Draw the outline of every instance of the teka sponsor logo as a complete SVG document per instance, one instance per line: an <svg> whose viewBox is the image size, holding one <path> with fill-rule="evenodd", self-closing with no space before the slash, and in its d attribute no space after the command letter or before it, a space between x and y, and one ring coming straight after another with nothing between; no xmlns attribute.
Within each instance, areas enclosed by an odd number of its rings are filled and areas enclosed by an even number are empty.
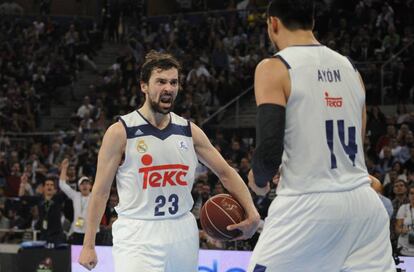
<svg viewBox="0 0 414 272"><path fill-rule="evenodd" d="M151 165L153 160L151 155L146 154L141 157L142 162L146 167L139 168L139 173L143 173L143 188L144 190L150 187L155 187L178 186L186 186L188 185L187 181L183 180L183 179L187 174L189 166L181 164L173 164L155 165Z"/></svg>
<svg viewBox="0 0 414 272"><path fill-rule="evenodd" d="M343 103L343 98L341 97L330 97L328 92L326 90L325 92L325 97L326 105L329 107L338 108L342 107Z"/></svg>

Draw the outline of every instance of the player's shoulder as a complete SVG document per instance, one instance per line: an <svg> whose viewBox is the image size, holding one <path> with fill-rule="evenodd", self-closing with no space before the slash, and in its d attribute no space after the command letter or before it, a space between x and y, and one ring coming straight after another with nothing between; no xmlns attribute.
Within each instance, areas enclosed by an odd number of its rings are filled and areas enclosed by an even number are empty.
<svg viewBox="0 0 414 272"><path fill-rule="evenodd" d="M268 75L272 77L282 77L287 75L288 73L288 68L284 62L280 58L274 57L270 57L272 58L267 58L262 60L257 64L255 73L258 74Z"/></svg>
<svg viewBox="0 0 414 272"><path fill-rule="evenodd" d="M279 55L275 55L275 56L267 58L264 59L259 62L256 68L257 69L265 70L270 69L277 69L286 70L287 68L282 59L277 56Z"/></svg>
<svg viewBox="0 0 414 272"><path fill-rule="evenodd" d="M136 110L121 116L119 116L118 120L123 123L126 127L138 126L146 123L145 119L143 118L142 117L138 110Z"/></svg>
<svg viewBox="0 0 414 272"><path fill-rule="evenodd" d="M170 112L171 120L172 123L177 125L184 126L188 126L190 121L178 115L173 112Z"/></svg>
<svg viewBox="0 0 414 272"><path fill-rule="evenodd" d="M255 78L258 79L264 80L269 82L269 84L273 84L274 81L278 81L283 80L289 78L289 69L283 61L279 58L271 57L273 58L267 58L260 61L256 67L255 74Z"/></svg>
<svg viewBox="0 0 414 272"><path fill-rule="evenodd" d="M115 140L113 141L124 139L126 139L126 132L125 125L120 121L118 121L109 126L105 133L105 137L108 138Z"/></svg>

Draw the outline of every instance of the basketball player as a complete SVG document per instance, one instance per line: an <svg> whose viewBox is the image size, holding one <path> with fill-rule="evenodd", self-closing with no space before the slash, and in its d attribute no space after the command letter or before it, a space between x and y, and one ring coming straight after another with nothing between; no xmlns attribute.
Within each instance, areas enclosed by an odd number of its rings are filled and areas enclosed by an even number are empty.
<svg viewBox="0 0 414 272"><path fill-rule="evenodd" d="M265 59L258 64L255 74L255 93L257 105L257 147L253 159L252 171L249 175L249 185L257 194L264 194L268 191L269 183L280 167L280 179L277 190L278 195L270 206L264 229L254 250L248 271L301 272L367 271L372 272L395 271L389 235L389 222L387 213L375 191L370 186L370 180L365 166L362 137L365 133L365 93L362 81L357 71L347 58L319 43L312 34L314 22L314 5L312 0L273 0L268 7L267 28L270 39L279 52L273 58Z"/></svg>
<svg viewBox="0 0 414 272"><path fill-rule="evenodd" d="M143 106L137 110L121 117L119 121L108 128L104 136L98 159L96 180L93 188L88 211L87 226L83 248L78 262L88 269L92 269L97 264L97 257L94 249L96 228L101 218L110 192L111 184L116 173L119 204L116 208L119 217L113 225L113 251L115 270L121 272L152 271L150 272L197 271L199 235L196 221L190 210L193 204L191 192L198 159L211 169L219 178L227 190L236 197L247 212L246 220L231 227L240 229L243 233L238 239L245 239L251 237L257 229L260 220L247 187L233 168L229 166L212 145L207 137L199 127L171 112L179 87L179 76L180 66L177 60L168 54L149 52L141 69L141 89L145 94L146 100Z"/></svg>

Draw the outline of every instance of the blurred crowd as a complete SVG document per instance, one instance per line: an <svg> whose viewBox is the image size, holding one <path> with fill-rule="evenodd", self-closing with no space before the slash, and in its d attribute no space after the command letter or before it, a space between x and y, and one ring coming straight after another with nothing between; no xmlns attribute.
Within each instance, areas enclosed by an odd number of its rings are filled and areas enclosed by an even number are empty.
<svg viewBox="0 0 414 272"><path fill-rule="evenodd" d="M75 208L74 199L87 201L96 170L96 162L103 131L120 116L138 108L144 100L137 78L145 53L152 49L173 53L184 64L180 79L182 87L176 101L175 112L199 125L216 110L252 85L255 66L262 59L269 56L274 50L267 38L265 17L262 10L253 7L248 11L239 11L141 19L140 24L127 24L127 20L117 20L116 27L108 27L109 22L104 22L105 14L111 13L111 7L107 6L100 23L87 28L76 22L65 26L48 19L37 19L29 23L21 20L2 20L0 67L1 71L0 122L0 229L35 229L40 231L39 237L55 243L69 242L79 243L84 226L82 205ZM364 146L369 173L377 177L383 185L382 197L390 212L392 239L396 247L405 247L404 254L410 255L410 233L414 233L413 213L408 213L407 204L414 206L414 163L414 148L413 144L414 114L405 107L405 103L412 102L414 48L409 47L385 68L385 102L398 104L395 114L385 115L379 106L368 106L367 133ZM374 1L365 0L349 4L319 5L317 9L318 20L315 30L320 42L347 56L356 63L365 81L368 105L380 102L380 67L384 62L413 42L414 1ZM23 132L32 131L39 127L41 112L38 106L62 102L55 89L62 84L70 84L77 79L77 74L85 64L101 75L99 81L91 83L88 93L68 120L72 126L69 132L57 131L54 135L34 136L23 141L15 141L5 132ZM215 146L246 182L255 140L234 130L211 130L210 138ZM208 198L225 190L214 175L200 163L192 192L194 200L193 214L198 218L200 209ZM125 44L111 66L99 71L92 60L99 47L95 33L101 33L106 42ZM100 229L98 243L111 244L111 224L116 218L115 208L118 198L114 182ZM200 243L202 248L252 249L258 236L246 242L223 242L212 239L200 230ZM265 218L269 204L276 196L276 181L267 197L252 196L261 216ZM34 238L27 232L24 236L11 232L0 232L0 242L15 242Z"/></svg>
<svg viewBox="0 0 414 272"><path fill-rule="evenodd" d="M40 115L48 112L52 103L63 104L62 96L59 92L59 87L71 85L76 79L79 72L85 65L89 65L96 69L91 59L99 46L99 39L91 26L87 22L77 21L66 22L62 20L54 20L50 17L29 18L6 16L0 19L0 44L1 48L0 61L0 127L10 132L18 133L35 131L40 125L41 120Z"/></svg>

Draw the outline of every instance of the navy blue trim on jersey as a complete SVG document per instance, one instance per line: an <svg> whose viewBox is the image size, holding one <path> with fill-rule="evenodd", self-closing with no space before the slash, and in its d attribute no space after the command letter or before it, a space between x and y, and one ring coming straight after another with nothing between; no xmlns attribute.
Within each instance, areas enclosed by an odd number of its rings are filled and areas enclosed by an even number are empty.
<svg viewBox="0 0 414 272"><path fill-rule="evenodd" d="M357 69L354 63L350 57L346 56L348 60L352 66L355 70L356 72L357 70Z"/></svg>
<svg viewBox="0 0 414 272"><path fill-rule="evenodd" d="M137 109L136 111L147 124L151 126L156 130L160 131L168 129L168 128L172 123L172 117L170 113L169 115L170 119L168 124L165 128L161 129L158 128L152 125Z"/></svg>
<svg viewBox="0 0 414 272"><path fill-rule="evenodd" d="M189 132L190 133L190 137L192 137L191 124L192 123L188 120L187 119Z"/></svg>
<svg viewBox="0 0 414 272"><path fill-rule="evenodd" d="M254 268L253 272L265 272L267 268L268 267L258 264L256 264Z"/></svg>
<svg viewBox="0 0 414 272"><path fill-rule="evenodd" d="M283 57L279 55L275 55L274 58L277 58L281 60L287 68L287 69L291 69L291 67L288 63Z"/></svg>
<svg viewBox="0 0 414 272"><path fill-rule="evenodd" d="M310 47L321 46L325 46L322 44L306 44L304 45L291 45L288 47Z"/></svg>
<svg viewBox="0 0 414 272"><path fill-rule="evenodd" d="M124 120L120 117L118 119L119 122L120 120L123 125L126 131L127 131L127 126Z"/></svg>
<svg viewBox="0 0 414 272"><path fill-rule="evenodd" d="M127 139L130 139L145 136L153 136L161 140L164 140L173 135L180 135L184 136L191 137L191 128L188 126L183 126L170 123L166 128L162 130L158 129L151 125L147 124L136 126L126 128L127 135Z"/></svg>

